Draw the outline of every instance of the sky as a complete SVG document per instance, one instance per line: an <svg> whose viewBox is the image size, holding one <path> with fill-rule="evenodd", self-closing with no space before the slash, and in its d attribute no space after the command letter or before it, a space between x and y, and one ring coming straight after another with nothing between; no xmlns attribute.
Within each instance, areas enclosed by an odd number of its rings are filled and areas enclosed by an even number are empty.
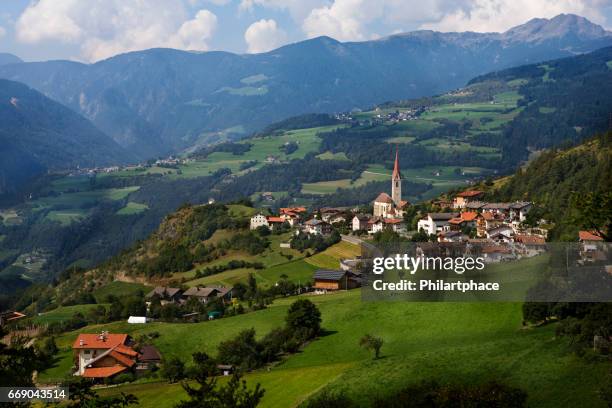
<svg viewBox="0 0 612 408"><path fill-rule="evenodd" d="M364 41L402 32L417 30L500 32L534 18L550 18L561 13L571 13L583 16L612 31L612 0L332 0L0 0L0 52L10 52L27 61L66 59L85 62L95 62L120 53L157 47L165 47L200 51L221 50L239 53L256 53L269 51L283 45L323 35L329 36L341 41Z"/></svg>

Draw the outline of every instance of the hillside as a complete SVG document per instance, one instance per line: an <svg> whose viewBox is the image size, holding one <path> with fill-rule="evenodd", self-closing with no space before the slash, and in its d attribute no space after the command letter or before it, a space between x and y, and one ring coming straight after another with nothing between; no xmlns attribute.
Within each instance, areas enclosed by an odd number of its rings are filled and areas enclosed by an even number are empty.
<svg viewBox="0 0 612 408"><path fill-rule="evenodd" d="M0 195L12 192L18 187L24 185L28 180L49 170L73 168L78 166L91 167L99 165L119 164L126 161L131 156L110 138L93 126L89 121L67 108L20 83L0 79L0 143L3 147L0 151Z"/></svg>
<svg viewBox="0 0 612 408"><path fill-rule="evenodd" d="M608 132L571 148L550 150L542 153L526 167L521 169L514 175L506 179L490 192L490 195L502 201L525 200L532 200L541 208L542 216L556 224L551 236L552 240L575 241L579 227L575 218L575 210L571 203L572 196L583 196L589 193L599 194L608 193L612 190L612 132Z"/></svg>
<svg viewBox="0 0 612 408"><path fill-rule="evenodd" d="M373 41L341 43L326 36L288 45L264 54L239 55L223 52L194 53L168 49L156 49L120 55L89 65L65 61L54 61L7 65L0 68L0 77L23 82L80 113L123 146L142 157L148 157L229 138L234 139L276 121L301 113L346 111L387 101L438 94L462 86L472 77L494 70L588 52L612 44L612 34L583 18L572 15L561 15L549 20L541 19L533 20L502 33L445 33L422 31L396 35Z"/></svg>

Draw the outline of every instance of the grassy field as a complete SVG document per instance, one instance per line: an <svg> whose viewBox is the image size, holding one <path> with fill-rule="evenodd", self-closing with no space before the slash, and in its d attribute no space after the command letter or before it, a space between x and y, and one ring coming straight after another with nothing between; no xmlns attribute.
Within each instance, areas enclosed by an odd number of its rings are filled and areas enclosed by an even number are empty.
<svg viewBox="0 0 612 408"><path fill-rule="evenodd" d="M97 302L104 302L108 295L113 295L119 297L123 297L132 295L142 291L145 293L151 290L151 287L143 284L137 283L126 282L118 281L113 282L94 290L93 295Z"/></svg>
<svg viewBox="0 0 612 408"><path fill-rule="evenodd" d="M324 251L305 259L306 262L319 268L330 269L340 269L339 262L342 259L353 259L361 254L360 246L342 241L328 248Z"/></svg>
<svg viewBox="0 0 612 408"><path fill-rule="evenodd" d="M128 202L124 207L117 211L118 216L119 215L129 215L138 214L142 212L147 210L149 207L145 204L138 203L134 202Z"/></svg>
<svg viewBox="0 0 612 408"><path fill-rule="evenodd" d="M73 305L74 306L62 306L48 312L41 313L31 319L33 323L40 324L50 324L67 320L71 318L75 313L80 313L85 315L91 310L101 305L107 308L108 304L101 303L99 304Z"/></svg>
<svg viewBox="0 0 612 408"><path fill-rule="evenodd" d="M528 391L530 406L556 407L561 406L604 406L595 395L600 379L608 370L606 363L587 363L569 352L566 340L554 337L554 325L533 329L521 329L521 305L513 303L451 303L362 302L359 290L321 296L308 296L321 310L326 334L274 368L248 374L246 378L251 385L259 381L266 390L262 407L292 407L325 386L335 389L344 389L351 396L365 404L368 396L385 394L408 384L431 378L444 383L461 381L471 383L495 378ZM194 324L153 324L136 327L121 323L87 329L95 332L103 329L126 332L136 335L152 331L161 333L155 343L164 355L176 355L188 361L192 352L202 350L214 355L219 342L246 328L255 327L259 337L282 323L289 304L296 299L281 299L265 310L209 322ZM112 388L107 393L134 392L144 407L168 407L185 396L180 386L154 383ZM381 359L373 361L370 354L358 346L359 338L368 332L384 339ZM57 339L60 348L68 346L77 333L72 333ZM57 367L68 367L69 353L65 352ZM181 347L176 346L179 338Z"/></svg>

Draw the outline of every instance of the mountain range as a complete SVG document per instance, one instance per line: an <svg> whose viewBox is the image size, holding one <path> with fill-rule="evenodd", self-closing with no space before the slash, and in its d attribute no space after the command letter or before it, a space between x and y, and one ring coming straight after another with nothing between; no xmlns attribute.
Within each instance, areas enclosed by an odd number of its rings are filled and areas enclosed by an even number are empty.
<svg viewBox="0 0 612 408"><path fill-rule="evenodd" d="M30 179L49 170L80 166L90 167L124 162L134 158L113 140L99 130L88 120L59 103L52 100L20 83L6 80L0 80L0 194L11 192Z"/></svg>
<svg viewBox="0 0 612 408"><path fill-rule="evenodd" d="M612 44L612 33L578 15L560 15L551 19L535 19L502 33L447 33L420 31L395 35L372 41L342 43L328 37L321 37L293 44L262 54L239 55L226 52L191 52L168 49L153 49L119 55L93 64L62 61L11 63L0 66L0 77L24 83L81 114L121 145L142 158L179 151L229 138L236 138L276 121L301 113L346 111L387 101L437 94L459 87L475 76L505 68L588 52Z"/></svg>

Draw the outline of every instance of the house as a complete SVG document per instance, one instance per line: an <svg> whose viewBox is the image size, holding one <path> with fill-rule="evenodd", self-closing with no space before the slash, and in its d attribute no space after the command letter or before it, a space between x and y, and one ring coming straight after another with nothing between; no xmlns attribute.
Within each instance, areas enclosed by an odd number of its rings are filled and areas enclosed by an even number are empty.
<svg viewBox="0 0 612 408"><path fill-rule="evenodd" d="M272 231L276 228L278 228L284 224L285 220L285 219L281 217L271 216L267 216L266 218L267 220L268 226Z"/></svg>
<svg viewBox="0 0 612 408"><path fill-rule="evenodd" d="M266 216L260 213L257 214L251 217L250 222L250 230L254 230L261 226L265 226L269 228L269 224Z"/></svg>
<svg viewBox="0 0 612 408"><path fill-rule="evenodd" d="M342 270L324 270L323 269L315 271L313 278L315 291L324 292L331 290L352 289L360 286L360 282L354 274L350 272Z"/></svg>
<svg viewBox="0 0 612 408"><path fill-rule="evenodd" d="M207 287L199 287L195 286L190 288L184 292L184 297L188 299L190 298L194 298L198 300L203 303L207 303L210 301L218 298L220 293L217 288Z"/></svg>
<svg viewBox="0 0 612 408"><path fill-rule="evenodd" d="M515 234L514 230L509 226L503 225L496 227L492 228L486 231L486 236L487 238L497 242L513 242L513 238Z"/></svg>
<svg viewBox="0 0 612 408"><path fill-rule="evenodd" d="M466 205L471 202L476 201L481 198L485 194L481 191L475 190L471 190L469 191L465 191L457 194L454 199L453 204L453 208L461 209L466 208Z"/></svg>
<svg viewBox="0 0 612 408"><path fill-rule="evenodd" d="M225 301L231 300L233 293L233 288L219 287L200 287L197 286L189 288L183 295L186 299L193 298L197 299L203 303L207 303L212 300L219 298Z"/></svg>
<svg viewBox="0 0 612 408"><path fill-rule="evenodd" d="M370 216L366 214L358 214L353 217L352 222L352 230L355 231L362 231L367 229L368 223Z"/></svg>
<svg viewBox="0 0 612 408"><path fill-rule="evenodd" d="M527 235L521 234L514 237L514 241L524 245L526 249L531 250L540 251L546 249L546 242L544 237L536 235Z"/></svg>
<svg viewBox="0 0 612 408"><path fill-rule="evenodd" d="M387 218L383 220L384 224L384 228L389 229L399 234L407 233L406 232L407 228L405 223L403 219L399 218Z"/></svg>
<svg viewBox="0 0 612 408"><path fill-rule="evenodd" d="M417 228L420 232L421 228L426 233L431 235L450 230L450 224L449 222L451 219L459 217L459 213L429 213L424 217L418 221Z"/></svg>
<svg viewBox="0 0 612 408"><path fill-rule="evenodd" d="M140 349L136 366L136 370L149 370L159 366L161 363L161 356L159 352L154 345L143 345Z"/></svg>
<svg viewBox="0 0 612 408"><path fill-rule="evenodd" d="M467 240L467 236L460 231L445 231L447 232L443 232L438 235L438 242L463 242L466 238Z"/></svg>
<svg viewBox="0 0 612 408"><path fill-rule="evenodd" d="M510 249L504 246L496 245L489 245L482 248L482 255L485 263L496 263L501 261L514 259L514 258Z"/></svg>
<svg viewBox="0 0 612 408"><path fill-rule="evenodd" d="M151 299L155 296L160 297L162 305L169 303L176 303L180 301L182 294L181 288L166 287L162 286L157 286L150 292L145 296L147 299Z"/></svg>
<svg viewBox="0 0 612 408"><path fill-rule="evenodd" d="M138 353L131 346L131 338L126 334L112 334L107 332L103 332L99 334L89 334L83 333L78 336L72 346L76 364L76 375L88 378L99 379L109 378L121 373L129 371L136 365Z"/></svg>
<svg viewBox="0 0 612 408"><path fill-rule="evenodd" d="M462 212L459 217L456 217L449 220L449 225L451 230L459 231L465 228L476 228L476 220L478 217L478 212Z"/></svg>
<svg viewBox="0 0 612 408"><path fill-rule="evenodd" d="M304 230L307 234L322 235L327 235L332 232L332 228L330 224L326 222L314 218L309 220L304 223Z"/></svg>
<svg viewBox="0 0 612 408"><path fill-rule="evenodd" d="M367 230L369 234L373 234L377 232L379 232L383 230L385 225L384 220L382 217L378 216L374 216L368 220L367 226Z"/></svg>
<svg viewBox="0 0 612 408"><path fill-rule="evenodd" d="M511 219L516 219L521 222L525 222L528 212L533 208L533 204L530 202L515 202L510 204L510 215Z"/></svg>
<svg viewBox="0 0 612 408"><path fill-rule="evenodd" d="M586 251L593 250L597 250L597 243L604 241L605 240L594 231L579 231L579 240L583 245L583 250Z"/></svg>

